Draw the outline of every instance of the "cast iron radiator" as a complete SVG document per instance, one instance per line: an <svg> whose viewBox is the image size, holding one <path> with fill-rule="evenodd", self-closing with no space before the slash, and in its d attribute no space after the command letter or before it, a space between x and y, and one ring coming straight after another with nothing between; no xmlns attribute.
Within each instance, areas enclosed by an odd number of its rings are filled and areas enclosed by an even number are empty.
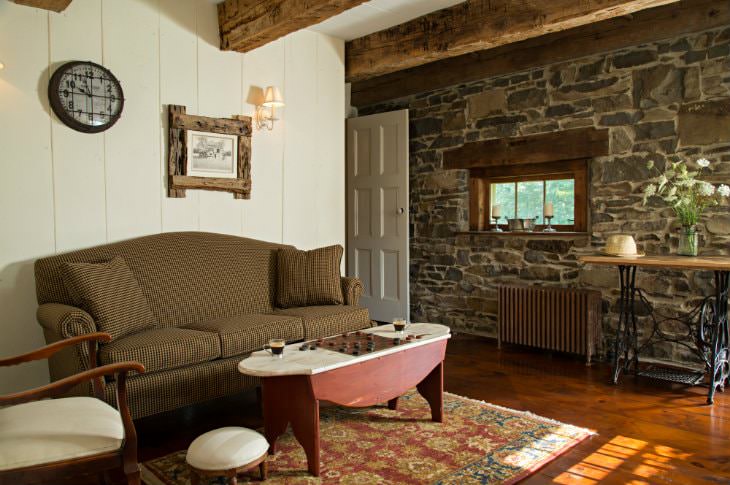
<svg viewBox="0 0 730 485"><path fill-rule="evenodd" d="M601 297L598 291L580 289L531 286L518 286L502 285L498 291L498 339L500 348L503 342L584 355L589 364L601 337Z"/></svg>

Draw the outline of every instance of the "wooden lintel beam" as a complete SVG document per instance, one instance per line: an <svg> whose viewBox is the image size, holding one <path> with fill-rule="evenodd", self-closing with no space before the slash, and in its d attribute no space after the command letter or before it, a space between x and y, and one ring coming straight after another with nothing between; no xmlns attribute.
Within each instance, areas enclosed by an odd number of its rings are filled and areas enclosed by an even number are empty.
<svg viewBox="0 0 730 485"><path fill-rule="evenodd" d="M726 0L683 0L678 3L646 10L633 15L604 21L511 44L434 62L352 84L352 104L359 107L472 81L516 72L650 42L659 41L692 32L698 32L730 24L730 3Z"/></svg>
<svg viewBox="0 0 730 485"><path fill-rule="evenodd" d="M463 3L431 13L408 22L348 42L346 48L346 77L349 83L468 53L500 46L616 17L635 13L648 8L674 3L680 0L553 0L540 2L533 0L469 0Z"/></svg>
<svg viewBox="0 0 730 485"><path fill-rule="evenodd" d="M362 3L367 0L228 0L217 5L221 43L221 49L245 52L261 46L295 31L318 23Z"/></svg>
<svg viewBox="0 0 730 485"><path fill-rule="evenodd" d="M468 169L484 167L509 166L517 164L530 164L590 158L607 155L609 147L608 129L597 129L590 127L543 134L487 140L467 143L460 147L445 151L443 155L443 169Z"/></svg>
<svg viewBox="0 0 730 485"><path fill-rule="evenodd" d="M61 12L66 9L72 0L14 0L15 3L21 5L37 8L48 10L56 12Z"/></svg>

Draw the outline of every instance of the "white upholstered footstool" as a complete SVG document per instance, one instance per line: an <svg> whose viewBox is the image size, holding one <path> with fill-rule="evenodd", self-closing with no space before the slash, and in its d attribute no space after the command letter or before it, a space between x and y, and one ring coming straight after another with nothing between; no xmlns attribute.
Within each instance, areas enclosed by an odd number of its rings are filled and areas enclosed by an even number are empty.
<svg viewBox="0 0 730 485"><path fill-rule="evenodd" d="M258 465L262 480L267 480L267 466L266 461L269 445L265 438L255 431L241 427L226 427L206 432L194 440L189 447L187 452L186 461L190 468L191 476L191 485L199 485L201 476L227 476L229 485L237 485L237 474L251 469Z"/></svg>

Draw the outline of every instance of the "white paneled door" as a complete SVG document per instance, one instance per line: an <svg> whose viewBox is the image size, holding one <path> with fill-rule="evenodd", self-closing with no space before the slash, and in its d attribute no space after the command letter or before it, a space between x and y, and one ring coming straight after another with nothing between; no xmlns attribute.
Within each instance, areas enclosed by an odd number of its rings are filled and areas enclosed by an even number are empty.
<svg viewBox="0 0 730 485"><path fill-rule="evenodd" d="M369 309L371 318L380 321L389 322L398 317L409 318L408 224L408 109L391 112L347 119L347 183L348 205L347 228L348 274L360 278L364 286L361 304Z"/></svg>

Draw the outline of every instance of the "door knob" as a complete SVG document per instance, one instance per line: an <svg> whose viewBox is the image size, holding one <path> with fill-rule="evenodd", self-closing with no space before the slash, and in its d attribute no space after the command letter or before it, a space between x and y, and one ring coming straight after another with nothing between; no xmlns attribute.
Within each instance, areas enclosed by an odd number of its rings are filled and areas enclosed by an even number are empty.
<svg viewBox="0 0 730 485"><path fill-rule="evenodd" d="M404 208L399 208L397 211L398 214L401 215L399 214L404 214L405 210Z"/></svg>

